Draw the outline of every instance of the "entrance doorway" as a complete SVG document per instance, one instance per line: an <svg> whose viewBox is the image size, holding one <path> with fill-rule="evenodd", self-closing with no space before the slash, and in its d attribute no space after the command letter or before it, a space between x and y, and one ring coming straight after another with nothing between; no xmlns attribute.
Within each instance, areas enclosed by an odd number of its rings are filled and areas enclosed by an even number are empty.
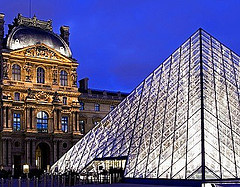
<svg viewBox="0 0 240 187"><path fill-rule="evenodd" d="M21 162L21 155L14 155L14 177L18 177L17 178L21 175L22 171Z"/></svg>
<svg viewBox="0 0 240 187"><path fill-rule="evenodd" d="M48 144L44 143L41 143L37 146L36 151L36 166L38 169L47 170L47 165L50 165L50 148Z"/></svg>

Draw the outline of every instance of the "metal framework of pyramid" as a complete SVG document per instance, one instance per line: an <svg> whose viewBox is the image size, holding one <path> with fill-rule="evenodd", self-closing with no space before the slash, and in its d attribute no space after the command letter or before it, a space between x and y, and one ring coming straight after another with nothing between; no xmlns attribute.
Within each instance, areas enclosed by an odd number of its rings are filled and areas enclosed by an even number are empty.
<svg viewBox="0 0 240 187"><path fill-rule="evenodd" d="M194 179L206 180L211 179L233 179L240 178L240 57L203 30L199 29L156 69L124 100L102 120L100 124L90 131L51 167L51 172L61 174L70 171L81 173L98 159L119 158L126 158L124 169L124 178L145 178Z"/></svg>

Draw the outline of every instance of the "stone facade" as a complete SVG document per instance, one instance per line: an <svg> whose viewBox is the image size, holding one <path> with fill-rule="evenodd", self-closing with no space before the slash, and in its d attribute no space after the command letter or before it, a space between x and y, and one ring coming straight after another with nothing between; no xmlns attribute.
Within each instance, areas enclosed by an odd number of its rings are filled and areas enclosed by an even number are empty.
<svg viewBox="0 0 240 187"><path fill-rule="evenodd" d="M80 123L84 123L85 125L84 133L88 132L91 129L95 126L113 109L128 95L125 93L117 92L102 90L97 90L88 88L88 78L86 78L79 81L79 92L81 93L79 97L80 113Z"/></svg>
<svg viewBox="0 0 240 187"><path fill-rule="evenodd" d="M20 15L14 20L13 24L9 26L9 32L4 39L4 14L0 14L0 57L1 62L0 81L0 164L6 170L13 170L15 174L21 173L23 164L29 164L31 169L46 169L56 161L90 129L110 111L110 109L117 105L126 95L118 93L92 90L88 88L86 79L80 80L80 88L77 88L77 73L76 71L78 64L76 60L72 58L69 46L69 28L63 25L60 30L60 35L53 33L52 28L52 22L39 20L35 16L32 18L26 18ZM99 105L99 111L95 110L95 104Z"/></svg>

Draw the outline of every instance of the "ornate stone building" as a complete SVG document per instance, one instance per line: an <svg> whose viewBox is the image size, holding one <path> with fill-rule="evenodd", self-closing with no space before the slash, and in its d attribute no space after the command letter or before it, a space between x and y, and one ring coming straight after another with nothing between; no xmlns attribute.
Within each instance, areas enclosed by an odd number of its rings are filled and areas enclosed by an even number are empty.
<svg viewBox="0 0 240 187"><path fill-rule="evenodd" d="M82 133L86 133L87 132L100 122L106 115L120 103L127 95L126 93L116 92L111 91L101 90L92 89L88 88L88 78L86 78L79 81L79 92L81 93L79 97L80 112L79 121L82 127L85 127L85 129L82 129Z"/></svg>
<svg viewBox="0 0 240 187"><path fill-rule="evenodd" d="M0 14L0 56L1 60L0 84L0 164L7 170L14 169L15 174L21 172L22 164L29 164L31 169L47 169L47 165L51 165L89 130L126 96L126 94L93 90L88 88L86 79L81 80L79 90L77 87L77 75L76 71L78 64L76 60L72 58L71 51L69 47L69 27L63 25L60 29L60 36L52 31L52 22L39 20L35 16L32 18L26 18L19 14L10 26L6 37L4 37L4 14Z"/></svg>

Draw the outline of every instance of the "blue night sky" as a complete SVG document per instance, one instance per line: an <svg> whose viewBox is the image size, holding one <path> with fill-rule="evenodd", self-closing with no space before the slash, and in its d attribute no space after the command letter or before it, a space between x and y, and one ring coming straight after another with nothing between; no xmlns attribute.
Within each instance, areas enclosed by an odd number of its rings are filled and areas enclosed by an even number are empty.
<svg viewBox="0 0 240 187"><path fill-rule="evenodd" d="M44 20L53 19L54 32L59 33L59 29L61 25L66 25L70 26L70 46L73 53L73 57L78 60L79 64L78 71L78 79L89 77L90 81L89 84L90 88L129 92L133 89L150 73L161 63L193 33L200 27L207 31L227 46L240 55L240 0L133 0L40 0L32 0L32 13L31 18L35 13L38 19ZM0 12L4 13L6 24L11 23L13 19L19 12L25 16L29 16L29 0L0 0Z"/></svg>

